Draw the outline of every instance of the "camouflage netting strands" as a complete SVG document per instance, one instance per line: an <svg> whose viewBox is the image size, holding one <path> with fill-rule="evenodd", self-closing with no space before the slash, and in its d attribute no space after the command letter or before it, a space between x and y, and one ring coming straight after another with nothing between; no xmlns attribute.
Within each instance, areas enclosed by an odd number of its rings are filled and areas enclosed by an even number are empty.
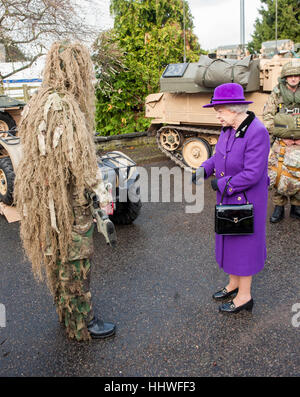
<svg viewBox="0 0 300 397"><path fill-rule="evenodd" d="M96 151L93 139L95 102L93 84L94 75L92 62L88 50L80 44L54 43L47 56L42 86L25 108L19 128L23 154L16 173L14 196L21 219L20 234L25 252L31 263L34 274L40 281L46 276L48 286L54 298L60 318L66 326L69 337L79 340L89 340L86 324L90 319L91 307L91 298L88 286L90 266L89 259L92 253L92 227L93 221L86 193L91 192L103 183L97 162Z"/></svg>
<svg viewBox="0 0 300 397"><path fill-rule="evenodd" d="M20 128L20 133L23 144L24 156L20 163L17 171L15 189L15 196L17 200L17 207L21 217L21 236L26 253L32 264L34 273L42 280L42 267L47 268L59 260L68 262L68 247L72 240L72 234L74 222L74 214L72 198L72 190L76 192L78 206L86 204L85 190L91 191L99 183L97 179L98 171L96 152L92 136L86 127L84 116L74 98L66 92L61 96L48 90L40 89L35 102L29 104L28 116L26 112ZM51 246L51 255L45 256L45 252ZM32 107L37 111L32 115Z"/></svg>
<svg viewBox="0 0 300 397"><path fill-rule="evenodd" d="M62 92L66 91L75 98L80 108L84 115L88 130L92 135L94 132L94 125L95 99L93 83L95 79L93 66L89 52L85 47L78 43L75 43L71 45L58 42L53 44L49 53L48 53L44 71L42 87L50 87L57 92Z"/></svg>
<svg viewBox="0 0 300 397"><path fill-rule="evenodd" d="M54 299L59 317L60 322L62 322L66 328L67 335L72 339L76 339L78 341L86 341L91 339L91 338L86 325L93 317L91 298L91 294L89 290L89 283L91 264L88 258L80 260L64 263L58 262L57 266L54 272L54 285L55 283Z"/></svg>
<svg viewBox="0 0 300 397"><path fill-rule="evenodd" d="M278 192L279 193L285 196L293 196L299 192L300 192L300 146L298 145L285 146L283 142L277 140L273 145L270 153L269 160L269 167L270 187L275 186Z"/></svg>

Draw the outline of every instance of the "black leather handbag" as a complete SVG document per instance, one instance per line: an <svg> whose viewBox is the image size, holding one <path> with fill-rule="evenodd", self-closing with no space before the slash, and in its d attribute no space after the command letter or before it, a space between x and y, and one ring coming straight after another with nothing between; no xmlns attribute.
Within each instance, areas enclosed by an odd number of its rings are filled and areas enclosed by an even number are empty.
<svg viewBox="0 0 300 397"><path fill-rule="evenodd" d="M254 213L253 204L249 203L247 198L245 192L243 192L247 204L228 204L222 205L224 196L228 187L228 181L223 192L220 204L215 206L215 233L222 235L249 235L254 233Z"/></svg>

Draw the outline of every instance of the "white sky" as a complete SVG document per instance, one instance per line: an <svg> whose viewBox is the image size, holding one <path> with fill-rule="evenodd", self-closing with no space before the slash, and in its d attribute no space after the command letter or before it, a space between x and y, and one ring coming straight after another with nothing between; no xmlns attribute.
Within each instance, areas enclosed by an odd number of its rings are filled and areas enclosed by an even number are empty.
<svg viewBox="0 0 300 397"><path fill-rule="evenodd" d="M205 49L211 49L223 45L236 44L240 44L240 0L188 0L191 11L194 17L194 32L198 37L201 47ZM251 35L254 30L254 24L255 20L258 16L258 10L260 8L260 0L245 0L245 41L246 43L251 40Z"/></svg>
<svg viewBox="0 0 300 397"><path fill-rule="evenodd" d="M191 11L194 18L194 33L198 36L201 47L206 50L212 49L222 45L239 44L240 40L240 0L188 0ZM95 33L109 28L113 26L113 20L110 16L109 11L110 0L72 0L79 4L83 10L86 10L86 18L83 12L82 18L87 19L89 23L95 25ZM245 35L246 43L251 40L251 33L253 33L253 25L255 20L258 15L257 9L260 8L260 0L245 0ZM33 67L11 77L11 79L24 78L40 78L42 67L44 60L39 60ZM0 68L2 71L8 68L7 72L11 70L12 65L5 64L1 64ZM14 65L15 70L19 65Z"/></svg>
<svg viewBox="0 0 300 397"><path fill-rule="evenodd" d="M240 0L188 0L191 12L194 17L194 33L198 36L201 47L206 50L215 48L222 45L236 44L240 44ZM100 30L104 30L113 26L113 21L109 13L109 0L93 0L95 6L90 8L88 20L92 23ZM261 6L260 0L245 0L245 39L246 43L251 40L251 35L254 30L254 24L255 20L258 16L258 10Z"/></svg>

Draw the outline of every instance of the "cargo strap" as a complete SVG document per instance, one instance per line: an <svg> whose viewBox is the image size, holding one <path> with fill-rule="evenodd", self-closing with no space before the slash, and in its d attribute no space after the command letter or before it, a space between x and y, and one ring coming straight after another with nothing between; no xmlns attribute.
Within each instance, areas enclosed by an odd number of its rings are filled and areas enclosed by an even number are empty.
<svg viewBox="0 0 300 397"><path fill-rule="evenodd" d="M280 146L281 144L280 152L278 160L277 176L275 186L278 186L280 178L282 172L282 168L284 159L285 151L285 144L281 139L280 142Z"/></svg>
<svg viewBox="0 0 300 397"><path fill-rule="evenodd" d="M277 187L279 182L280 176L283 175L288 177L291 178L298 180L299 180L299 178L291 174L287 171L283 170L281 170L280 174L278 174L278 168L277 168L274 166L272 166L271 169L275 171L277 171L277 177L278 179L278 175L279 175L279 179L276 180L275 187ZM300 170L295 168L294 171L298 171ZM289 167L288 167L289 169L291 168Z"/></svg>
<svg viewBox="0 0 300 397"><path fill-rule="evenodd" d="M276 177L275 187L277 187L278 186L281 175L283 175L294 179L299 180L299 178L289 173L288 171L282 170L283 163L285 154L285 149L286 145L281 139L280 141L281 148L280 151L278 161L278 165L277 167L273 166L271 168L272 170L277 171L277 179ZM298 172L300 172L300 169L295 167L290 166L286 166L287 169L291 171Z"/></svg>

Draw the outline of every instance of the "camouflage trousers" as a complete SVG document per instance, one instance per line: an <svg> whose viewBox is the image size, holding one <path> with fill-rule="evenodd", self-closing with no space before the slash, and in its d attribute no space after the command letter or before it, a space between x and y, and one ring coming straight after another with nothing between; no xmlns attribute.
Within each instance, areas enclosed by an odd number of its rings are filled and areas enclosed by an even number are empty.
<svg viewBox="0 0 300 397"><path fill-rule="evenodd" d="M272 200L273 204L279 206L283 206L287 205L289 198L290 200L291 205L300 206L300 191L295 194L296 195L290 196L285 196L281 194L280 194L275 190L273 194Z"/></svg>
<svg viewBox="0 0 300 397"><path fill-rule="evenodd" d="M90 281L91 263L89 259L82 259L65 263L58 262L56 272L56 288L54 298L54 302L56 306L60 322L65 326L68 337L80 341L91 340L87 327L87 323L91 321L94 315L93 314L90 289Z"/></svg>
<svg viewBox="0 0 300 397"><path fill-rule="evenodd" d="M69 261L64 263L59 261L54 272L54 302L56 306L60 322L65 326L68 337L80 341L90 340L91 338L86 325L91 321L94 316L91 299L90 286L91 264L90 258L93 251L93 233L94 227L93 225L84 233L73 232L73 241L69 249Z"/></svg>

